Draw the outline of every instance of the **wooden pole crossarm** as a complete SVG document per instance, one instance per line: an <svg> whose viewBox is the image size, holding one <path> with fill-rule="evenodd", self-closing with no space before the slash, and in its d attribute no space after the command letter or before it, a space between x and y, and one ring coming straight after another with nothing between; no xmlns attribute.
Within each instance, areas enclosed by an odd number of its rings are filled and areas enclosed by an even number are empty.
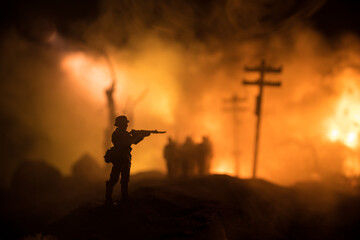
<svg viewBox="0 0 360 240"><path fill-rule="evenodd" d="M243 80L243 84L246 85L261 85L259 84L266 86L274 86L279 87L281 86L281 82L277 82L263 81L257 80L259 81L251 81Z"/></svg>
<svg viewBox="0 0 360 240"><path fill-rule="evenodd" d="M266 81L262 84L268 86L280 87L282 84L281 82L270 82Z"/></svg>
<svg viewBox="0 0 360 240"><path fill-rule="evenodd" d="M271 67L263 67L259 66L255 67L246 67L248 66L244 67L244 70L250 72L262 72L281 73L282 71L282 67L277 68Z"/></svg>

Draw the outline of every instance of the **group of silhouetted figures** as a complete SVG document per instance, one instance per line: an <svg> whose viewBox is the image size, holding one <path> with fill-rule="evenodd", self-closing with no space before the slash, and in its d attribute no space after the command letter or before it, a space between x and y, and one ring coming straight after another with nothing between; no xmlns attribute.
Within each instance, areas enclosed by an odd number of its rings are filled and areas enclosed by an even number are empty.
<svg viewBox="0 0 360 240"><path fill-rule="evenodd" d="M167 145L164 148L164 157L166 161L168 175L170 178L179 177L186 177L200 175L205 175L209 174L210 167L212 155L212 146L209 138L204 136L201 143L196 143L194 142L191 137L187 137L184 143L180 144L169 137Z"/></svg>

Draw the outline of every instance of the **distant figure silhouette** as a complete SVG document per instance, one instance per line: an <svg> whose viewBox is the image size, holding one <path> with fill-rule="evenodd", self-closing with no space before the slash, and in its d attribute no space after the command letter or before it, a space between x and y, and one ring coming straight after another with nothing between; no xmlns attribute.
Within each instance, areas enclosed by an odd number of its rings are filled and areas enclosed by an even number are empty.
<svg viewBox="0 0 360 240"><path fill-rule="evenodd" d="M115 124L116 128L112 135L112 142L114 146L107 151L104 157L105 158L105 162L110 163L110 161L113 165L110 175L110 179L106 183L106 188L105 201L106 205L112 205L112 196L113 188L118 181L121 173L121 192L122 200L126 200L129 198L128 191L128 185L130 173L131 161L131 145L136 144L143 140L145 136L149 136L152 133L166 133L155 130L152 131L148 130L132 130L128 133L127 129L129 121L125 115L116 117L114 126Z"/></svg>
<svg viewBox="0 0 360 240"><path fill-rule="evenodd" d="M182 169L182 176L186 178L190 176L194 176L196 173L196 146L192 138L193 137L188 136L183 144L180 149L180 158Z"/></svg>
<svg viewBox="0 0 360 240"><path fill-rule="evenodd" d="M178 150L178 144L170 137L169 136L167 145L164 148L164 152L163 152L167 167L168 173L168 177L170 178L177 177L180 169L179 163Z"/></svg>
<svg viewBox="0 0 360 240"><path fill-rule="evenodd" d="M207 136L203 136L202 142L197 146L198 155L197 159L198 163L198 171L199 175L208 175L210 171L210 168L212 156L212 145L208 137Z"/></svg>

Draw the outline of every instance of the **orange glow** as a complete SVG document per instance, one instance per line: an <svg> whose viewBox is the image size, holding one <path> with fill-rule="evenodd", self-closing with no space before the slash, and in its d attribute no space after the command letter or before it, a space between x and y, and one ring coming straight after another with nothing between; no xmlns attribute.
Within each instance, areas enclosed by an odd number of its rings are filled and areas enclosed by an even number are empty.
<svg viewBox="0 0 360 240"><path fill-rule="evenodd" d="M360 92L357 88L355 84L355 80L351 78L347 78L345 82L346 82L345 90L339 100L337 106L335 110L335 115L327 120L328 127L328 131L327 136L330 141L334 142L338 141L342 143L348 147L352 149L356 149L359 145L358 137L360 133L360 126L358 123L360 119Z"/></svg>
<svg viewBox="0 0 360 240"><path fill-rule="evenodd" d="M345 144L350 147L352 147L352 148L357 146L358 144L357 137L355 133L356 132L349 132L351 133L347 133L349 134L347 135Z"/></svg>
<svg viewBox="0 0 360 240"><path fill-rule="evenodd" d="M220 163L216 166L212 167L211 172L214 174L223 174L234 175L234 168L231 164L230 165L231 161L230 159L222 159L222 160L217 162Z"/></svg>
<svg viewBox="0 0 360 240"><path fill-rule="evenodd" d="M183 62L183 54L175 47L151 39L144 42L144 47L133 56L126 51L110 51L116 75L123 74L127 78L119 79L114 96L117 112L131 115L133 128L156 129L168 131L167 135L152 137L133 150L135 162L132 168L132 173L156 168L165 171L162 153L162 148L166 143L166 137L172 137L181 144L187 136L192 136L196 143L200 142L204 135L209 136L213 144L213 157L211 173L234 175L233 142L233 113L222 111L228 107L221 99L229 96L229 89L233 92L240 92L244 91L238 81L230 82L228 74L217 68L210 74L201 72L208 64L207 55L202 56L205 60L200 61L196 58L190 62ZM284 116L281 106L289 91L295 96L292 100L295 104L306 102L307 96L317 91L317 86L311 83L302 83L299 87L287 83L282 91L267 89L264 104L264 125L261 131L261 145L259 154L259 176L282 182L309 177L316 167L329 169L328 165L346 175L353 171L357 172L355 163L350 164L344 155L329 156L321 150L319 135L328 143L333 142L329 148L338 147L356 159L359 145L360 124L360 92L357 85L357 74L344 71L334 77L337 84L333 94L319 97L326 105L321 102L307 106L295 105L302 113L292 112L286 113L285 131L279 129L283 122ZM106 111L106 101L104 90L110 86L111 76L105 60L101 57L97 59L84 53L79 52L65 55L61 65L68 75L72 86L102 105ZM250 88L245 90L248 100L241 105L248 110L239 113L238 149L242 154L240 160L241 177L251 176L252 168L255 117L253 113L257 88ZM297 160L297 165L288 161L289 157ZM193 70L184 68L184 63L188 66L195 66ZM296 174L291 174L285 169L292 168ZM303 76L315 74L311 70ZM295 143L287 143L288 139L293 139ZM304 116L309 117L309 121L303 121ZM294 76L285 74L284 79ZM286 74L292 73L290 65L286 67L291 70ZM316 118L311 115L314 110L316 114ZM324 123L323 128L318 126Z"/></svg>
<svg viewBox="0 0 360 240"><path fill-rule="evenodd" d="M332 129L329 133L328 135L329 139L333 142L337 141L339 137L339 130L335 129Z"/></svg>
<svg viewBox="0 0 360 240"><path fill-rule="evenodd" d="M104 62L98 61L94 59L89 57L85 54L81 52L67 54L62 60L61 65L64 69L76 83L81 89L85 89L87 93L90 93L92 97L98 100L104 99L104 89L109 87L111 83L111 78L108 67L106 66Z"/></svg>
<svg viewBox="0 0 360 240"><path fill-rule="evenodd" d="M349 177L359 177L360 175L360 162L358 158L356 157L350 157L346 159L343 165L343 169L346 176Z"/></svg>
<svg viewBox="0 0 360 240"><path fill-rule="evenodd" d="M359 123L360 119L360 91L356 84L356 77L352 73L348 71L343 76L344 89L339 99L336 107L334 116L328 119L327 122L328 129L327 138L332 142L338 142L349 148L350 152L350 155L344 159L342 166L343 166L343 173L348 177L355 177L360 175L360 160L358 156L360 127Z"/></svg>

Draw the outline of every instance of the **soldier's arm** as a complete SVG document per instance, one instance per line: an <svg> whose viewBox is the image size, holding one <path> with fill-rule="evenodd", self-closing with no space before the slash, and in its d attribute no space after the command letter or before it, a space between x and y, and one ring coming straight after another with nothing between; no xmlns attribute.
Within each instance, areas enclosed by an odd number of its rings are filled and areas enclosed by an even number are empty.
<svg viewBox="0 0 360 240"><path fill-rule="evenodd" d="M150 132L140 131L138 131L132 130L130 133L133 139L133 144L136 144L142 141L145 137L150 135Z"/></svg>

